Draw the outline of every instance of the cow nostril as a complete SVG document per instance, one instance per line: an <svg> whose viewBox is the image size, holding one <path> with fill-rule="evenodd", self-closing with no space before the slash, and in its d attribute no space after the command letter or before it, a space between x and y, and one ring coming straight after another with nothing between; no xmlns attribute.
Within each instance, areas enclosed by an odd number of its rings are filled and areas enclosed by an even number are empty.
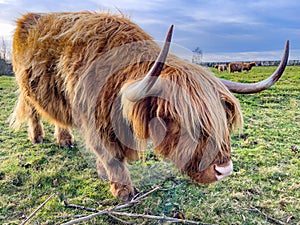
<svg viewBox="0 0 300 225"><path fill-rule="evenodd" d="M223 174L217 170L216 166L215 164L214 169L216 173L216 175L221 176Z"/></svg>

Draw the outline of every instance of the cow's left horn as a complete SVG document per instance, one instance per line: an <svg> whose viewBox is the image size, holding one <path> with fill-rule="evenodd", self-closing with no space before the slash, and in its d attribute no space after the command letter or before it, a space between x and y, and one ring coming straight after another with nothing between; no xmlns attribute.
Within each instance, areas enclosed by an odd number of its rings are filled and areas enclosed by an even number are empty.
<svg viewBox="0 0 300 225"><path fill-rule="evenodd" d="M277 82L280 78L284 71L288 61L289 51L289 42L287 39L286 43L283 56L279 66L278 66L276 70L271 76L266 79L256 83L251 83L249 84L234 82L222 79L219 79L230 91L236 93L247 94L256 93L267 89Z"/></svg>
<svg viewBox="0 0 300 225"><path fill-rule="evenodd" d="M145 97L150 90L154 85L156 83L157 79L161 72L168 54L171 40L173 31L173 25L170 26L166 39L157 59L152 67L145 77L140 81L133 84L128 87L125 93L126 96L130 101L135 102Z"/></svg>

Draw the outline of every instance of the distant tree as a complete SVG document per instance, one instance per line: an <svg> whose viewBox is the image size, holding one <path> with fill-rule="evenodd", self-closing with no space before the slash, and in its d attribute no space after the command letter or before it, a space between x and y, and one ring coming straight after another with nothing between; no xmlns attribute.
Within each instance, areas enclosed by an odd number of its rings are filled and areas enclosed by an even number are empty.
<svg viewBox="0 0 300 225"><path fill-rule="evenodd" d="M203 53L201 49L199 48L201 47L196 47L193 51L192 62L197 64L201 64L203 57Z"/></svg>
<svg viewBox="0 0 300 225"><path fill-rule="evenodd" d="M8 49L5 39L2 37L0 41L0 76L4 74L7 75L11 75L13 74L12 70L12 66L10 62L8 62L11 58L11 54Z"/></svg>
<svg viewBox="0 0 300 225"><path fill-rule="evenodd" d="M7 59L7 46L5 41L3 37L2 38L0 45L0 59L2 59L6 61Z"/></svg>

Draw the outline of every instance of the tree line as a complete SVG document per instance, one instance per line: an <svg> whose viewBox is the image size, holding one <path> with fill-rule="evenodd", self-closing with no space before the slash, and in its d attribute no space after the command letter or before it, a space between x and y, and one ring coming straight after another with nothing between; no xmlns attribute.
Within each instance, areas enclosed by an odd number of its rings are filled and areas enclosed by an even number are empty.
<svg viewBox="0 0 300 225"><path fill-rule="evenodd" d="M10 62L9 61L11 57L11 52L10 52L7 44L4 38L5 37L2 37L0 43L0 76L3 75L11 75L13 74L12 70L12 66Z"/></svg>

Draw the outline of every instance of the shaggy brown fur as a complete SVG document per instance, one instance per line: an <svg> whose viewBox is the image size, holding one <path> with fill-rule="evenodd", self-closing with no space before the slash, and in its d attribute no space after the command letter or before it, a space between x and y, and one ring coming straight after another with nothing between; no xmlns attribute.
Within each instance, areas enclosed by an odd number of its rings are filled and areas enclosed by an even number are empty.
<svg viewBox="0 0 300 225"><path fill-rule="evenodd" d="M68 129L73 127L81 130L87 144L98 156L98 168L101 168L101 175L108 176L111 182L111 190L114 195L125 200L133 193L129 172L125 165L125 159L136 159L138 155L136 150L142 150L148 138L152 138L157 153L173 160L177 167L198 182L207 183L215 181L214 165L227 163L230 158L230 134L233 128L242 126L242 117L238 101L215 77L202 68L170 55L160 76L161 93L163 97L151 96L136 102L129 102L124 93L129 86L142 79L152 66L159 52L159 47L148 34L125 17L106 13L79 12L75 13L27 14L18 20L13 43L13 64L20 92L20 96L11 120L13 126L17 127L26 119L33 120L33 113L36 119L33 125L29 121L29 127L40 126L36 131L30 131L33 142L40 142L43 136L40 117L47 118L56 125L56 136L60 144L71 145L74 140Z"/></svg>

